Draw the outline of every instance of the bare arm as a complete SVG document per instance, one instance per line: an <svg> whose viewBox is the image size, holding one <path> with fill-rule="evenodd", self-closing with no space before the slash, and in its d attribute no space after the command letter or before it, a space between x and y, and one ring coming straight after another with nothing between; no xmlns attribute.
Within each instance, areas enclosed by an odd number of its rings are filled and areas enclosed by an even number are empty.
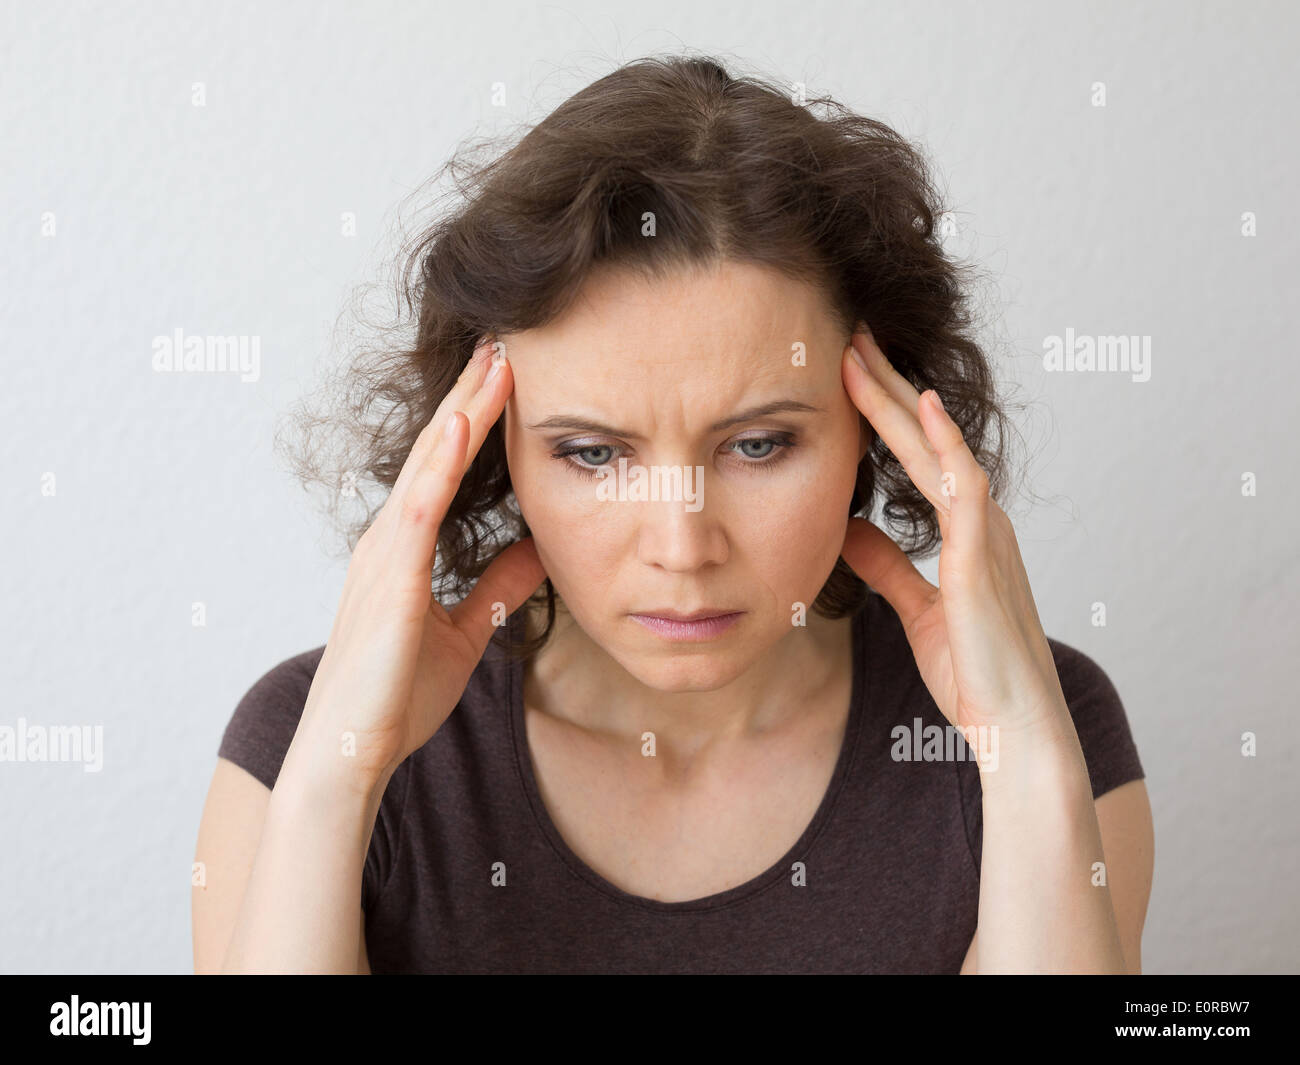
<svg viewBox="0 0 1300 1065"><path fill-rule="evenodd" d="M301 758L301 731L290 748L275 789L271 792L257 850L222 967L222 972L356 973L361 955L361 886L364 863L379 806L390 773L373 785L358 777L352 780L341 758L329 767Z"/></svg>
<svg viewBox="0 0 1300 1065"><path fill-rule="evenodd" d="M203 862L206 882L193 890L194 972L369 972L360 899L361 874L379 802L325 783L300 780L288 772L288 760L273 792L240 767L219 758L200 827L196 861Z"/></svg>
<svg viewBox="0 0 1300 1065"><path fill-rule="evenodd" d="M457 703L499 622L498 609L511 614L547 576L530 537L501 551L458 605L446 611L430 592L440 525L471 461L501 413L513 384L502 343L484 341L416 440L381 511L354 547L336 617L275 785L265 800L229 767L218 766L204 819L199 859L214 865L209 898L195 900L195 963L202 971L243 972L350 973L369 971L360 898L364 864L381 799L397 767L435 734Z"/></svg>
<svg viewBox="0 0 1300 1065"><path fill-rule="evenodd" d="M241 767L223 758L218 758L208 791L199 829L194 862L203 868L203 880L193 886L191 894L194 973L207 975L219 972L234 926L255 855L271 792L266 786Z"/></svg>
<svg viewBox="0 0 1300 1065"><path fill-rule="evenodd" d="M1094 804L1101 834L1111 895L1127 972L1131 975L1141 975L1141 941L1153 878L1154 837L1150 803L1144 780L1135 780L1109 791L1097 799ZM978 946L980 935L978 931L973 937L960 971L961 975L978 974Z"/></svg>
<svg viewBox="0 0 1300 1065"><path fill-rule="evenodd" d="M1124 884L1126 893L1117 904L1111 893L1112 870L1106 866L1101 827L1079 743L1067 715L1059 729L1003 741L999 768L982 775L984 827L979 910L978 956L967 959L982 973L1005 972L1123 973L1134 971L1139 959L1132 939L1134 924L1140 944L1137 895L1144 896L1140 908L1144 915L1150 875L1121 865L1114 874L1116 888ZM1141 824L1128 824L1115 835L1148 861L1150 852ZM1130 941L1127 951L1117 914L1124 914Z"/></svg>

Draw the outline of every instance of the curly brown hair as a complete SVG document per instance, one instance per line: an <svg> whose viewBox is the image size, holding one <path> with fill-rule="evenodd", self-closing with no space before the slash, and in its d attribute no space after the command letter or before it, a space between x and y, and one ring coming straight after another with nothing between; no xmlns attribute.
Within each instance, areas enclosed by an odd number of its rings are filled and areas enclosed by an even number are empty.
<svg viewBox="0 0 1300 1065"><path fill-rule="evenodd" d="M288 452L300 480L329 487L330 508L352 548L383 504L419 432L430 421L482 338L542 326L563 313L597 264L625 266L653 279L681 266L728 259L771 267L818 288L847 335L864 321L894 366L919 390L935 389L987 475L994 500L1006 492L1008 420L998 399L990 361L976 342L968 288L970 270L947 257L936 230L943 209L924 155L890 127L823 96L799 101L769 76L732 76L717 58L675 55L635 59L570 97L499 154L489 140L455 152L432 181L451 175L456 202L403 247L396 284L397 316L379 345L362 351L340 374L343 396L328 385L325 413L300 404ZM440 528L432 584L439 601L460 600L504 546L530 533L515 501L499 420L470 466ZM884 523L909 556L930 555L940 542L935 511L875 432L857 477L849 514L866 517L878 500ZM841 557L812 607L827 618L848 617L866 601L867 588ZM555 620L555 591L548 578L528 605L546 603L546 627L510 651L526 657L545 644ZM339 519L339 503L356 498L366 505L356 520ZM654 240L642 235L648 211L654 216ZM367 484L383 486L379 498L366 503ZM341 444L332 463L323 456L328 444Z"/></svg>

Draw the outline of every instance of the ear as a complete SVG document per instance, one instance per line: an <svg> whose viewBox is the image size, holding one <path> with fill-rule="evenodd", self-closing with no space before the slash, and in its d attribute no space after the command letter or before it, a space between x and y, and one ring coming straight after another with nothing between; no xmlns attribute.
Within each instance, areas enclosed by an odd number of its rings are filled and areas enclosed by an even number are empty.
<svg viewBox="0 0 1300 1065"><path fill-rule="evenodd" d="M859 419L860 434L858 459L859 463L863 460L869 448L875 437L875 432L866 418L860 414Z"/></svg>

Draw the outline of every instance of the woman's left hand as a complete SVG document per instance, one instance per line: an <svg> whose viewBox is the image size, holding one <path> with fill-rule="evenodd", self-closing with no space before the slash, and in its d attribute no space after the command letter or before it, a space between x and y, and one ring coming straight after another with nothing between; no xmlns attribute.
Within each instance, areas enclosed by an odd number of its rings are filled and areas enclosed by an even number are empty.
<svg viewBox="0 0 1300 1065"><path fill-rule="evenodd" d="M901 620L921 676L941 712L955 727L997 726L1000 732L1052 730L1068 712L1048 642L1042 629L1010 519L990 496L988 479L933 389L922 395L891 366L865 326L844 350L842 374L848 395L903 466L912 481L935 508L942 539L937 588L922 576L894 539L870 521L850 517L841 555L855 572L890 603ZM867 369L852 357L856 350Z"/></svg>

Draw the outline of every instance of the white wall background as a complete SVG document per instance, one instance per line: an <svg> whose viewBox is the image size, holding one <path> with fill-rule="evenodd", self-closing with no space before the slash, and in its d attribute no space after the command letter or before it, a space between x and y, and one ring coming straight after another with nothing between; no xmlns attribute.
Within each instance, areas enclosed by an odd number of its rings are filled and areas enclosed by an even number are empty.
<svg viewBox="0 0 1300 1065"><path fill-rule="evenodd" d="M0 763L0 970L39 973L190 971L190 863L218 740L238 698L272 663L325 641L345 571L319 518L270 450L276 417L312 384L351 286L381 276L393 209L462 139L532 120L613 66L646 53L689 49L738 59L892 123L931 152L959 222L958 249L994 272L1005 371L1035 404L1021 425L1035 443L1031 487L1049 505L1013 511L1046 630L1098 659L1123 696L1147 772L1156 826L1156 873L1144 943L1147 972L1296 972L1299 952L1296 699L1297 501L1282 478L1295 454L1297 363L1288 315L1297 283L1297 9L1279 3L730 3L294 3L3 3L0 27L4 558L0 724L102 724L103 771L67 764ZM188 333L261 336L261 378L152 372L152 338L180 327ZM1043 372L1043 338L1065 332L1151 336L1152 378ZM357 213L358 236L339 236L341 212ZM1257 757L1240 754L1245 731L1258 736ZM1091 624L1092 603L1107 604L1106 627ZM206 83L206 107L192 106L192 83ZM506 108L492 106L492 83L505 83ZM1243 212L1257 216L1257 236L1242 236ZM1244 472L1257 475L1258 495L1242 496ZM1092 106L1093 83L1106 83L1106 107ZM192 603L206 604L206 626L192 626Z"/></svg>

